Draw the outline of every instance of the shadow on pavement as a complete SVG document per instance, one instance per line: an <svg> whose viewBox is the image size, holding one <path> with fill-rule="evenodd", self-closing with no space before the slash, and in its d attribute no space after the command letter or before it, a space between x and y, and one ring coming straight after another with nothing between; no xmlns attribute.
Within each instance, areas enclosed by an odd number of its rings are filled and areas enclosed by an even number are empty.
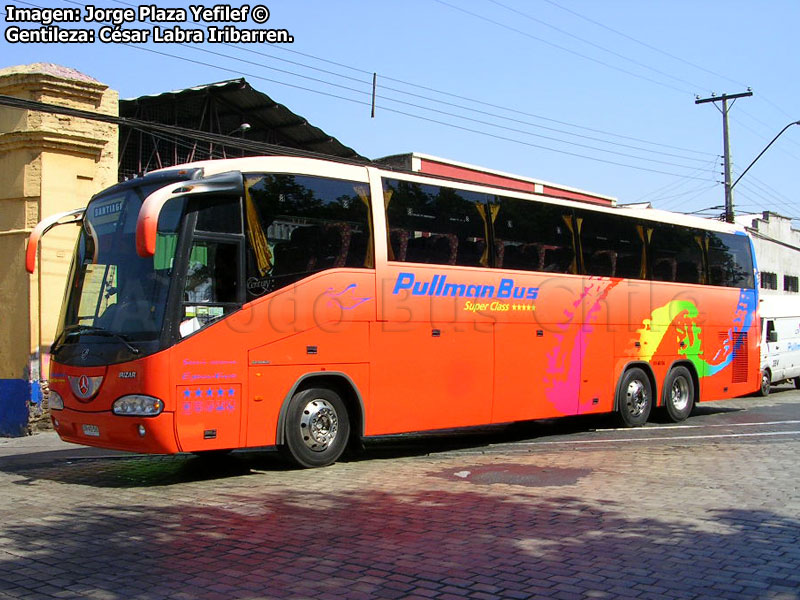
<svg viewBox="0 0 800 600"><path fill-rule="evenodd" d="M0 595L71 598L100 597L109 600L167 598L345 598L352 599L428 597L518 598L541 597L614 598L619 596L797 600L800 566L799 523L765 510L715 510L689 525L659 518L630 516L624 499L590 503L574 496L546 497L492 494L454 483L452 491L312 493L300 495L274 491L216 493L213 499L189 495L180 506L140 501L121 508L87 503L79 509L55 512L39 523L5 524L2 533L4 552L0 552Z"/></svg>
<svg viewBox="0 0 800 600"><path fill-rule="evenodd" d="M0 472L14 473L27 479L17 483L28 483L40 478L99 487L134 487L165 486L188 482L239 477L256 472L294 470L293 466L272 449L245 449L222 455L212 453L197 456L189 454L167 455L143 455L76 446L65 450L36 452L4 457L0 461ZM463 450L479 450L496 445L568 436L616 427L617 423L613 414L576 416L463 429L370 438L359 448L345 454L340 461L345 463L432 455ZM703 417L744 411L715 403L697 405L692 416ZM652 420L656 423L667 422L654 413Z"/></svg>

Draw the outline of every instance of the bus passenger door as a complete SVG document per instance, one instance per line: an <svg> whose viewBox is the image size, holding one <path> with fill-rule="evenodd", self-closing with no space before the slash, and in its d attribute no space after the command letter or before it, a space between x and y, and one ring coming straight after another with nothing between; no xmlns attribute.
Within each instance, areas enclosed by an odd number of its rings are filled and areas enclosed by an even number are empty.
<svg viewBox="0 0 800 600"><path fill-rule="evenodd" d="M171 334L181 342L176 345L179 377L177 389L178 396L175 426L182 450L191 451L237 448L243 445L242 421L245 416L243 381L245 374L246 356L230 328L222 322L225 316L237 311L243 304L245 296L244 273L244 241L240 197L205 197L194 201L189 206L182 241L176 253L176 284L172 286L170 301L176 313Z"/></svg>

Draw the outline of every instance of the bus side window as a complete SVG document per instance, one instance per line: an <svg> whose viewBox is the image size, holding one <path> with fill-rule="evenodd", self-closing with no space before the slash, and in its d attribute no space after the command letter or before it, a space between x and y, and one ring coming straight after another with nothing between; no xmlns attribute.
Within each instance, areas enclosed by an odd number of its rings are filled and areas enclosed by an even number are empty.
<svg viewBox="0 0 800 600"><path fill-rule="evenodd" d="M238 200L237 201L217 202L210 202L199 206L195 229L199 231L228 234L242 234L242 223L241 206Z"/></svg>
<svg viewBox="0 0 800 600"><path fill-rule="evenodd" d="M622 218L603 213L580 210L577 213L585 274L599 276L634 278L643 278L646 271L642 268L645 255L643 234L638 222L631 218Z"/></svg>
<svg viewBox="0 0 800 600"><path fill-rule="evenodd" d="M496 205L496 212L493 222L495 235L496 255L496 267L510 269L559 273L576 273L576 266L572 225L572 212L569 208L514 198L500 197Z"/></svg>
<svg viewBox="0 0 800 600"><path fill-rule="evenodd" d="M239 255L239 243L196 239L192 245L183 292L183 309L181 318L180 333L184 337L239 307L238 297Z"/></svg>
<svg viewBox="0 0 800 600"><path fill-rule="evenodd" d="M312 176L283 174L253 174L247 176L245 201L246 279L247 301L290 285L320 271L337 268L374 268L369 188L363 183Z"/></svg>
<svg viewBox="0 0 800 600"><path fill-rule="evenodd" d="M712 232L707 232L708 246L709 283L713 285L744 288L754 288L754 277L750 243L746 236L728 233Z"/></svg>
<svg viewBox="0 0 800 600"><path fill-rule="evenodd" d="M488 216L488 195L445 187L385 179L383 183L388 227L389 260L433 264L469 266L489 266L489 251L487 243L489 229Z"/></svg>
<svg viewBox="0 0 800 600"><path fill-rule="evenodd" d="M649 230L650 279L657 281L669 281L694 284L704 283L705 278L703 269L702 232L694 230L689 230L662 223L648 223L645 227Z"/></svg>
<svg viewBox="0 0 800 600"><path fill-rule="evenodd" d="M237 303L237 265L238 245L234 243L213 241L195 241L192 247L184 290L184 298L185 302L204 303Z"/></svg>

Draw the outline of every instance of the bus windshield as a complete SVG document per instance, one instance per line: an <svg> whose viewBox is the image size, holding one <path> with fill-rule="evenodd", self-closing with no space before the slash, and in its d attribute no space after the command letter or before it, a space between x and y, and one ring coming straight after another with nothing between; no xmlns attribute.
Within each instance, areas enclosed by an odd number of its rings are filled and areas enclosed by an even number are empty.
<svg viewBox="0 0 800 600"><path fill-rule="evenodd" d="M75 251L59 328L52 350L54 354L66 346L93 342L119 345L131 354L139 354L138 342L157 342L161 335L179 230L185 201L177 198L166 204L159 218L156 251L154 257L142 258L137 254L135 240L137 219L143 200L160 185L128 187L94 198L87 207Z"/></svg>

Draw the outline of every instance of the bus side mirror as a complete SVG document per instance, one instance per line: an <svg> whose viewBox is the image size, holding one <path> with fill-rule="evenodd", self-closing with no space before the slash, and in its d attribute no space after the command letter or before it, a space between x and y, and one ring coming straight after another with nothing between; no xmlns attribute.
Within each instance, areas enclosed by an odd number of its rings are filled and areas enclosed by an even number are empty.
<svg viewBox="0 0 800 600"><path fill-rule="evenodd" d="M56 226L73 223L80 223L83 218L85 207L84 207L52 215L44 219L36 225L28 239L28 244L26 250L26 261L25 265L28 273L32 274L36 266L36 258L38 246L41 239L49 230ZM72 220L61 222L61 219L69 218Z"/></svg>
<svg viewBox="0 0 800 600"><path fill-rule="evenodd" d="M776 329L771 331L769 331L767 337L767 341L771 343L773 342L777 342L778 341L778 337Z"/></svg>

